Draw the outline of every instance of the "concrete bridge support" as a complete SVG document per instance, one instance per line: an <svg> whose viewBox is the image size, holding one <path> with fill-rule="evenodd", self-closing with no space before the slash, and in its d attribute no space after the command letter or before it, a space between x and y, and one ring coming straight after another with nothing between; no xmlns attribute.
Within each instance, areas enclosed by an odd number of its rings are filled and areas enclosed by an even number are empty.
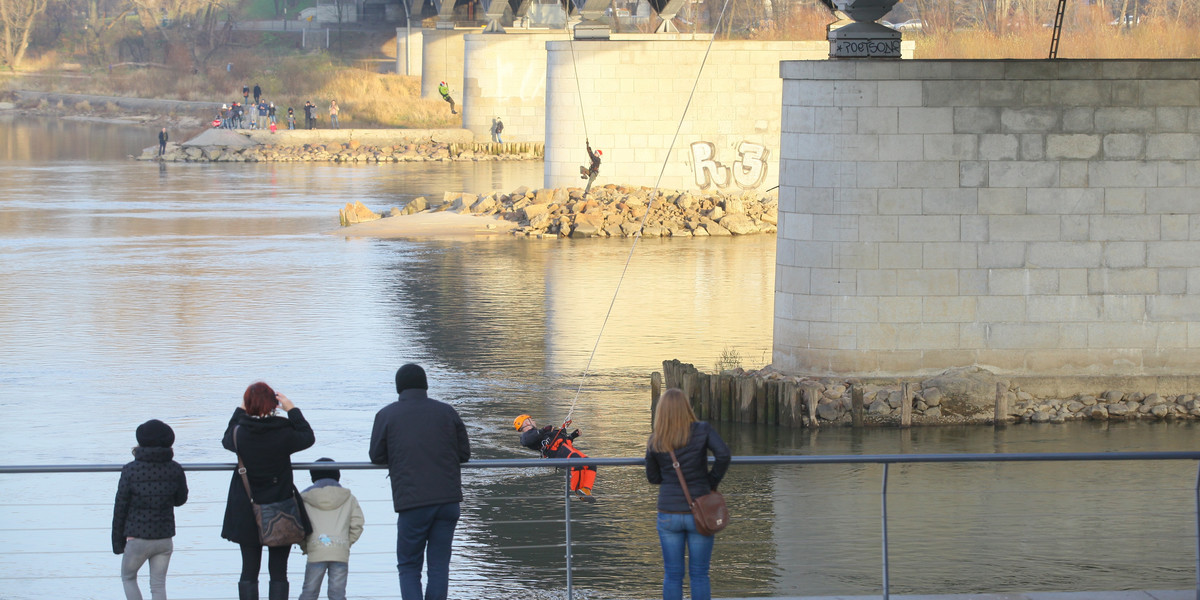
<svg viewBox="0 0 1200 600"><path fill-rule="evenodd" d="M828 42L770 42L724 41L714 44L678 140L673 139L709 41L704 39L664 35L627 39L613 35L612 41L574 41L557 41L548 43L546 145L544 186L551 187L580 185L579 167L586 162L585 139L605 153L597 184L614 183L654 186L666 160L661 187L696 190L767 190L777 186L782 82L779 76L779 60L824 60L829 54Z"/></svg>
<svg viewBox="0 0 1200 600"><path fill-rule="evenodd" d="M440 81L446 81L457 104L464 105L462 96L465 52L464 47L464 37L469 33L477 32L479 28L461 29L426 28L421 31L423 44L421 73L422 77L421 96L428 99L441 99L437 89Z"/></svg>
<svg viewBox="0 0 1200 600"><path fill-rule="evenodd" d="M1038 61L821 61L784 63L782 147L773 362L781 370L806 373L904 375L973 364L1022 375L1192 375L1200 361L1200 82L1200 60Z"/></svg>
<svg viewBox="0 0 1200 600"><path fill-rule="evenodd" d="M477 139L488 140L493 118L500 117L505 125L503 136L505 141L544 141L546 121L546 89L547 41L566 40L567 34L560 30L529 30L509 28L505 34L470 34L465 37L465 55L463 97L463 126L475 133Z"/></svg>

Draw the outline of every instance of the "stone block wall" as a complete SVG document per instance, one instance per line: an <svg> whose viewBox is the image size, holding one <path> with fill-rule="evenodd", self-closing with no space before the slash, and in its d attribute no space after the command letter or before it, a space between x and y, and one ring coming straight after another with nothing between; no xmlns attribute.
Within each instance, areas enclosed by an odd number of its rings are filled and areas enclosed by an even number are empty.
<svg viewBox="0 0 1200 600"><path fill-rule="evenodd" d="M1073 60L1069 61L837 61L784 63L780 196L773 359L776 367L786 371L828 374L905 374L975 364L1010 373L1082 375L1187 374L1200 366L1200 61Z"/></svg>
<svg viewBox="0 0 1200 600"><path fill-rule="evenodd" d="M678 139L674 137L709 43L705 40L642 38L547 43L545 187L581 185L579 167L587 162L585 139L604 153L602 168L595 185L610 183L654 186L670 151L661 187L712 191L767 190L777 185L782 83L778 76L780 60L819 60L828 56L828 42L717 42L712 48Z"/></svg>
<svg viewBox="0 0 1200 600"><path fill-rule="evenodd" d="M545 139L546 107L545 95L546 87L547 41L566 39L566 33L560 30L523 30L514 28L503 34L470 34L465 37L465 58L462 114L464 128L472 130L478 140L489 140L493 117L500 117L505 126L502 136L504 142L541 142Z"/></svg>
<svg viewBox="0 0 1200 600"><path fill-rule="evenodd" d="M424 28L420 39L422 44L421 59L421 97L428 99L441 99L437 89L440 81L446 81L450 88L452 98L460 107L463 103L463 82L465 53L464 48L464 36L479 29L444 29Z"/></svg>

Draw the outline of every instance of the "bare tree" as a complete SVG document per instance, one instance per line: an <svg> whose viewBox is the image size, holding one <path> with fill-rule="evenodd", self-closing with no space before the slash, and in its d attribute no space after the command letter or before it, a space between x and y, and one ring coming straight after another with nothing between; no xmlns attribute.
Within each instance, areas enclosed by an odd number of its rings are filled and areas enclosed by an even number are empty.
<svg viewBox="0 0 1200 600"><path fill-rule="evenodd" d="M36 18L46 10L48 0L0 0L0 37L0 63L14 69L18 68L28 47Z"/></svg>

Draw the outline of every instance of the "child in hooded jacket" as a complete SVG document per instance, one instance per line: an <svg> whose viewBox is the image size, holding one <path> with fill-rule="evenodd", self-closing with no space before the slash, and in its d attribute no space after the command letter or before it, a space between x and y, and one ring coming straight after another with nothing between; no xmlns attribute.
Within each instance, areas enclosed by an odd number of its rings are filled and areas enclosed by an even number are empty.
<svg viewBox="0 0 1200 600"><path fill-rule="evenodd" d="M122 555L121 576L127 600L143 600L136 577L141 566L148 561L150 565L150 587L153 600L166 600L165 581L172 552L175 532L174 507L183 505L189 496L186 477L181 465L174 461L171 447L175 437L172 429L160 420L149 420L136 429L137 446L133 448L134 459L122 468L114 505L112 532L113 554Z"/></svg>
<svg viewBox="0 0 1200 600"><path fill-rule="evenodd" d="M298 600L317 600L325 573L329 575L327 594L328 600L345 600L350 546L361 537L365 521L364 515L357 501L349 489L340 486L340 471L336 469L311 469L310 473L314 484L301 493L313 528L312 534L306 539L303 548L308 557L303 588ZM316 462L332 462L331 458L321 458Z"/></svg>

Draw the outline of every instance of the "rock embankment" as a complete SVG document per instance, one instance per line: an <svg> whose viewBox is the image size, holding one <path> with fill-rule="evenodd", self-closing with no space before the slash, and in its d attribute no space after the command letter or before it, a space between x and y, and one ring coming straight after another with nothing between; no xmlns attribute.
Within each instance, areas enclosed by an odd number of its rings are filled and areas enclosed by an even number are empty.
<svg viewBox="0 0 1200 600"><path fill-rule="evenodd" d="M187 143L177 146L169 143L166 153L159 158L157 146L145 148L138 160L160 160L168 162L314 162L369 163L538 160L543 159L544 147L542 143L468 143L428 139L422 140L406 140L395 143L369 143L354 139L343 141L300 142L290 143L282 135L277 143L238 142L205 144Z"/></svg>
<svg viewBox="0 0 1200 600"><path fill-rule="evenodd" d="M776 194L749 193L740 195L718 193L698 193L609 184L592 190L585 197L581 188L554 188L532 189L522 187L510 193L495 191L484 194L456 193L448 192L436 202L420 196L401 208L394 208L385 214L390 219L425 211L452 211L456 213L498 217L518 224L513 235L528 237L631 237L638 232L647 237L687 237L743 235L761 233L776 233L778 201ZM384 217L360 205L348 204L339 214L343 226Z"/></svg>
<svg viewBox="0 0 1200 600"><path fill-rule="evenodd" d="M769 367L756 371L733 369L710 375L697 371L694 366L674 360L664 362L665 386L693 389L693 406L709 420L772 423L796 427L852 425L855 387L862 391L863 423L870 426L897 426L905 399L901 383L839 378L823 378L780 374ZM1005 414L1000 420L1029 423L1063 423L1068 421L1159 420L1200 420L1200 396L1193 394L1162 395L1129 390L1082 391L1067 397L1037 397L1021 389L1019 382L1001 377L979 367L954 368L934 377L907 382L913 425L988 424L996 422L997 384L1002 391Z"/></svg>

